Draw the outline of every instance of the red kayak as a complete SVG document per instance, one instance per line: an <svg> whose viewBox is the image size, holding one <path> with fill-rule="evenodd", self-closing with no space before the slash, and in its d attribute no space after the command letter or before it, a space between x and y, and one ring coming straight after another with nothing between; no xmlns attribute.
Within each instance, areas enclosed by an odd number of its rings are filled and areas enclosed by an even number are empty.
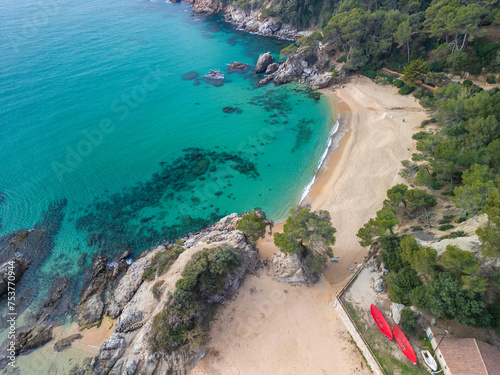
<svg viewBox="0 0 500 375"><path fill-rule="evenodd" d="M404 354L412 363L416 365L417 364L417 360L416 355L408 340L405 335L400 328L396 325L393 326L394 337L398 345Z"/></svg>
<svg viewBox="0 0 500 375"><path fill-rule="evenodd" d="M393 337L391 329L384 316L380 310L375 306L372 304L370 308L370 311L372 316L374 320L381 332L391 340L393 339Z"/></svg>

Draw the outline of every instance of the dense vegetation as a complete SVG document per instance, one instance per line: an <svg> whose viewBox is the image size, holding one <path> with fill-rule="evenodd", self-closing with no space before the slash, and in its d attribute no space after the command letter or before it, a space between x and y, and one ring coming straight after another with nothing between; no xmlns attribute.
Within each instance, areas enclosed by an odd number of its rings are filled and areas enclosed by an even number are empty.
<svg viewBox="0 0 500 375"><path fill-rule="evenodd" d="M260 238L264 237L266 232L266 228L268 225L272 227L272 222L266 219L265 213L257 209L253 212L244 214L237 227L237 229L243 232L247 238L251 241L256 241Z"/></svg>
<svg viewBox="0 0 500 375"><path fill-rule="evenodd" d="M206 249L194 255L188 263L182 273L182 278L177 281L173 297L168 306L161 312L155 316L153 323L153 332L150 342L154 351L167 352L176 351L184 347L194 346L202 344L206 337L206 325L213 306L208 302L209 298L222 291L229 273L233 271L241 264L241 254L232 248L215 248L213 249Z"/></svg>
<svg viewBox="0 0 500 375"><path fill-rule="evenodd" d="M494 258L500 256L500 89L485 91L467 82L463 84L450 84L437 90L434 94L416 95L422 104L433 112L434 117L422 123L422 128L426 129L432 123L432 130L423 130L413 136L417 143L417 153L413 154L412 161L403 163L405 167L401 174L415 185L422 187L410 189L404 184L397 185L389 190L383 208L358 231L362 246L369 246L376 240L381 243L383 264L390 271L387 280L391 300L426 310L439 318L445 317L455 319L460 323L475 326L498 325L499 275L494 269L481 267L474 253L449 245L440 257L435 249L421 246L414 237L395 234L393 229L400 223L402 211L411 219L420 212L425 215L427 226L431 228L428 210L436 205L435 191L440 189L441 199L450 199L462 213L457 216L445 216L439 222L438 229L442 231L454 229L453 221L459 223L475 215L487 213L488 222L477 230L481 245L481 252L484 257ZM455 238L467 235L459 230L441 238ZM414 230L423 230L420 226Z"/></svg>
<svg viewBox="0 0 500 375"><path fill-rule="evenodd" d="M327 262L328 258L333 256L333 252L331 248L335 242L335 236L336 230L332 225L329 212L322 210L315 212L311 211L309 207L299 207L291 209L291 213L284 225L283 233L274 233L274 243L282 252L290 254L298 254L301 260L309 267L312 272L317 272Z"/></svg>
<svg viewBox="0 0 500 375"><path fill-rule="evenodd" d="M445 69L465 71L475 74L500 71L500 46L485 39L485 26L498 25L500 21L500 8L496 0L477 1L472 3L462 0L417 1L413 0L350 0L346 1L328 0L283 0L272 2L268 8L264 8L263 15L276 17L287 23L303 27L319 28L321 32L315 33L310 37L302 37L296 42L300 46L313 46L319 41L331 47L331 54L343 54L341 61L346 62L349 69L359 70L374 79L376 69L386 66L402 72L405 65L413 59L421 58L432 63L428 66L431 71L441 71ZM258 7L269 6L259 1L242 1L237 2L244 7ZM289 46L284 56L288 54L294 49Z"/></svg>

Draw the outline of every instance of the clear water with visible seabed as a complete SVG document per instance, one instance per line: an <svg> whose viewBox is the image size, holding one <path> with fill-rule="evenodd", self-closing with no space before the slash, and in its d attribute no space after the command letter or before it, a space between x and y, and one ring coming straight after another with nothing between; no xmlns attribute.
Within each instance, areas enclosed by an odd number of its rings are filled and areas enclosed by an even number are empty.
<svg viewBox="0 0 500 375"><path fill-rule="evenodd" d="M285 42L236 31L216 18L206 19L192 14L188 5L134 0L113 1L109 0L24 2L4 0L0 14L0 190L3 198L0 207L1 235L36 225L53 203L65 199L64 216L52 250L36 272L38 283L20 286L21 290L32 287L39 292L33 304L44 298L53 278L62 276L78 278L91 264L91 258L98 252L113 257L127 249L136 254L166 240L170 241L208 225L222 216L234 212L242 213L259 206L273 220L283 220L291 207L299 202L303 189L313 177L332 128L332 117L328 101L299 85L255 87L259 77L251 72L227 74L227 64L236 61L254 65L260 53L271 51L276 59ZM225 74L224 85L217 87L202 79L212 68Z"/></svg>

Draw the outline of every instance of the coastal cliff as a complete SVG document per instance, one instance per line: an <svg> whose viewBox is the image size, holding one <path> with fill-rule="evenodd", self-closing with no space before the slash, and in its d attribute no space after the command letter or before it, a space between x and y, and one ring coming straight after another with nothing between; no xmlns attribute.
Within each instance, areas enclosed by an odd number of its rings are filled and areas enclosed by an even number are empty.
<svg viewBox="0 0 500 375"><path fill-rule="evenodd" d="M225 217L212 226L183 240L183 244L178 243L175 247L178 251L178 258L170 265L165 273L161 274L156 268L160 266L155 262L161 254L173 249L174 245L162 245L144 253L130 265L124 274L112 289L99 295L110 295L108 299L99 304L99 311L106 310L108 316L118 319L112 336L107 339L100 348L99 355L84 365L73 368L71 374L134 375L173 374L186 375L205 354L204 344L206 336L195 330L190 331L188 324L182 324L182 331L175 332L186 337L175 342L163 343L161 330L166 327L175 330L180 326L170 320L162 320L164 315L177 308L180 301L181 278L188 278L193 268L200 267L195 261L205 254L211 259L217 258L217 250L226 249L226 253L233 254L238 260L227 274L218 270L216 280L222 286L207 293L197 292L196 303L201 308L191 317L201 326L207 327L211 313L233 295L240 285L247 271L256 269L259 264L258 250L237 228L241 215L233 214ZM161 347L152 347L157 340L162 343ZM146 276L152 267L154 276Z"/></svg>

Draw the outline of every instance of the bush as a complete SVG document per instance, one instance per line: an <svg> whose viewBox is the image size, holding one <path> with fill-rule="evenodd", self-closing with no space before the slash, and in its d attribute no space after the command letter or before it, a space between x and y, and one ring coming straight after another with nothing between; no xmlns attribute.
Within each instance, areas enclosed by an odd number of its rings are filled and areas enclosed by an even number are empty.
<svg viewBox="0 0 500 375"><path fill-rule="evenodd" d="M495 82L495 77L491 75L489 76L487 76L486 81L489 84L494 84Z"/></svg>
<svg viewBox="0 0 500 375"><path fill-rule="evenodd" d="M385 236L378 239L382 249L382 259L385 266L389 271L397 272L407 264L403 261L400 254L401 252L399 245L400 245L400 238L395 235L390 236Z"/></svg>
<svg viewBox="0 0 500 375"><path fill-rule="evenodd" d="M417 322L414 311L407 307L404 307L401 312L401 319L399 324L402 330L407 334L412 336L416 335Z"/></svg>
<svg viewBox="0 0 500 375"><path fill-rule="evenodd" d="M260 216L255 212L250 213L244 214L237 227L237 229L243 232L248 239L252 241L256 241L260 238L264 238L267 224L265 220L265 216L260 212Z"/></svg>
<svg viewBox="0 0 500 375"><path fill-rule="evenodd" d="M444 225L440 225L438 229L441 231L446 231L450 229L453 229L454 227L454 225L450 224L442 224Z"/></svg>
<svg viewBox="0 0 500 375"><path fill-rule="evenodd" d="M152 293L155 299L160 300L161 294L162 294L161 289L161 287L164 282L164 280L160 280L154 284L152 289Z"/></svg>
<svg viewBox="0 0 500 375"><path fill-rule="evenodd" d="M410 228L414 231L423 231L423 227L421 226L413 226Z"/></svg>
<svg viewBox="0 0 500 375"><path fill-rule="evenodd" d="M399 79L395 79L397 80L394 80L393 84L398 88L402 88L404 85L404 81Z"/></svg>
<svg viewBox="0 0 500 375"><path fill-rule="evenodd" d="M232 248L215 248L204 250L194 255L188 262L182 273L182 279L178 280L171 304L167 308L156 315L153 321L153 330L150 342L154 351L165 352L177 351L183 347L189 347L200 345L206 338L208 319L213 308L208 299L223 290L230 272L234 271L241 263L241 254Z"/></svg>
<svg viewBox="0 0 500 375"><path fill-rule="evenodd" d="M415 271L412 268L406 267L399 270L397 274L392 273L388 278L389 296L391 301L399 303L405 304L410 303L409 294L412 290L421 285L420 279Z"/></svg>
<svg viewBox="0 0 500 375"><path fill-rule="evenodd" d="M402 95L408 95L415 89L410 87L406 85L404 86L398 90L398 93Z"/></svg>
<svg viewBox="0 0 500 375"><path fill-rule="evenodd" d="M450 234L440 237L440 240L447 239L452 239L462 237L468 237L468 236L465 232L461 231L454 231L456 232L451 232Z"/></svg>
<svg viewBox="0 0 500 375"><path fill-rule="evenodd" d="M154 280L156 276L160 276L166 272L173 263L185 249L182 246L182 242L179 240L177 240L176 245L159 252L152 258L150 266L144 271L142 276L143 280L148 281Z"/></svg>
<svg viewBox="0 0 500 375"><path fill-rule="evenodd" d="M156 275L156 269L155 269L152 267L148 267L148 268L144 270L142 277L143 280L146 281L151 281L155 279Z"/></svg>
<svg viewBox="0 0 500 375"><path fill-rule="evenodd" d="M495 82L498 84L500 84L500 77L496 78Z"/></svg>
<svg viewBox="0 0 500 375"><path fill-rule="evenodd" d="M464 80L463 85L466 87L471 87L473 86L473 82L470 80Z"/></svg>
<svg viewBox="0 0 500 375"><path fill-rule="evenodd" d="M412 139L417 140L425 139L426 138L430 136L431 135L427 132L425 131L421 131L412 135Z"/></svg>
<svg viewBox="0 0 500 375"><path fill-rule="evenodd" d="M263 9L262 8L261 15L264 17L273 17L275 14L271 6Z"/></svg>
<svg viewBox="0 0 500 375"><path fill-rule="evenodd" d="M291 56L291 55L295 54L298 48L296 45L292 44L289 45L281 49L280 54L280 58L287 57Z"/></svg>
<svg viewBox="0 0 500 375"><path fill-rule="evenodd" d="M337 62L339 63L343 63L347 62L347 55L344 55L338 59Z"/></svg>
<svg viewBox="0 0 500 375"><path fill-rule="evenodd" d="M438 224L448 224L452 222L453 220L453 216L451 215L447 215L443 216L443 219L439 220Z"/></svg>

